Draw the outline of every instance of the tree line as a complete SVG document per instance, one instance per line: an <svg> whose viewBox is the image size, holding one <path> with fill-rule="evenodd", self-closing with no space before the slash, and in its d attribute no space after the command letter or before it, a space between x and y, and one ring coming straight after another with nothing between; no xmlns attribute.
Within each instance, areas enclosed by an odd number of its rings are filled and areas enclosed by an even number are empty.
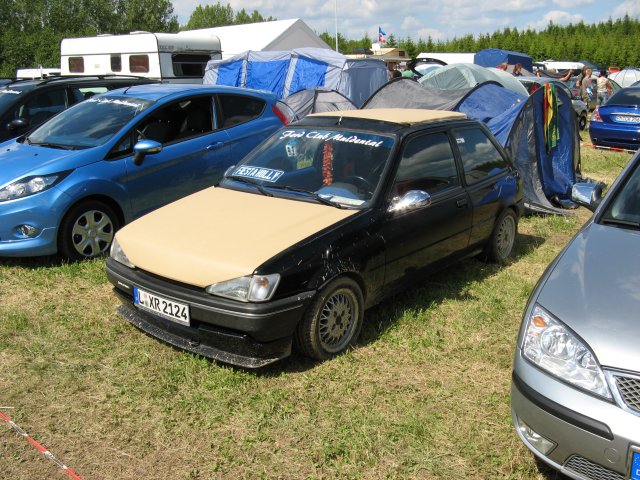
<svg viewBox="0 0 640 480"><path fill-rule="evenodd" d="M596 24L577 23L562 26L551 23L543 30L520 30L508 27L490 34L483 34L476 36L470 34L448 40L419 39L415 40L410 37L398 39L391 33L387 39L387 47L398 47L405 50L410 58L424 52L477 52L487 48L496 48L525 53L529 55L536 61L551 59L566 61L588 60L606 66L616 65L622 68L630 66L640 67L640 50L637 46L637 40L640 36L640 20L631 18L627 15L620 19L603 21ZM341 52L346 53L371 47L372 39L366 35L359 40L347 40L338 33L338 47ZM335 46L335 37L326 32L320 35L330 46Z"/></svg>
<svg viewBox="0 0 640 480"><path fill-rule="evenodd" d="M196 6L186 24L180 25L170 0L0 0L0 23L4 27L0 33L0 76L9 77L14 76L17 68L54 67L60 64L60 43L63 38L128 33L132 31L168 32L276 20L272 17L265 17L258 11L234 11L229 4L216 3ZM605 65L640 66L640 51L634 43L640 36L640 20L627 17L593 24L578 23L562 26L551 23L542 31L528 29L523 31L508 27L490 34L466 35L448 40L397 38L390 33L386 46L403 48L411 58L422 52L476 52L486 48L498 48L527 53L536 60L553 59L574 61L584 59ZM347 39L338 34L338 51L346 54L371 47L372 41L366 34L359 40ZM335 37L324 31L320 36L329 46L335 46Z"/></svg>

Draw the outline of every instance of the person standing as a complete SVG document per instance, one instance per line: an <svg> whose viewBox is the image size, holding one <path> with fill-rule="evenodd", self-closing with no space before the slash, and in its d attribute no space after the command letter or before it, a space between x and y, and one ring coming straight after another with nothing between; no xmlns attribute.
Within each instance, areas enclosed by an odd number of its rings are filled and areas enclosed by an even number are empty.
<svg viewBox="0 0 640 480"><path fill-rule="evenodd" d="M580 93L582 100L588 105L592 102L595 96L593 90L593 85L591 76L592 74L592 69L587 67L583 70L583 74L579 81Z"/></svg>
<svg viewBox="0 0 640 480"><path fill-rule="evenodd" d="M597 84L597 106L603 105L607 102L612 92L612 88L611 83L607 77L607 70L602 69L598 78L596 82Z"/></svg>
<svg viewBox="0 0 640 480"><path fill-rule="evenodd" d="M514 66L513 73L514 76L523 76L522 71L522 66L520 63L516 63Z"/></svg>

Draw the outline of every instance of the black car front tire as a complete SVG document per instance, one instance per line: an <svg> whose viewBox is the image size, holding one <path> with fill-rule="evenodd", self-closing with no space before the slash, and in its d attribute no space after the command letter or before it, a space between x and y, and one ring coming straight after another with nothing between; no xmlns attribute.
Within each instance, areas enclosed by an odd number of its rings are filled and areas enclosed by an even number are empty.
<svg viewBox="0 0 640 480"><path fill-rule="evenodd" d="M512 209L508 208L501 213L496 222L490 238L485 248L485 255L488 260L494 263L505 264L511 255L517 234L517 229L518 219L516 214Z"/></svg>
<svg viewBox="0 0 640 480"><path fill-rule="evenodd" d="M118 217L110 206L98 200L87 200L73 206L64 217L60 225L58 236L58 252L63 258L74 261L97 257L108 252L119 225Z"/></svg>
<svg viewBox="0 0 640 480"><path fill-rule="evenodd" d="M579 129L584 131L587 125L587 116L586 112L580 115L578 121Z"/></svg>
<svg viewBox="0 0 640 480"><path fill-rule="evenodd" d="M294 336L294 346L298 352L308 357L318 360L325 360L341 354L354 344L358 338L362 327L364 312L364 303L361 288L353 279L346 277L339 277L329 283L319 292L311 303L297 327Z"/></svg>

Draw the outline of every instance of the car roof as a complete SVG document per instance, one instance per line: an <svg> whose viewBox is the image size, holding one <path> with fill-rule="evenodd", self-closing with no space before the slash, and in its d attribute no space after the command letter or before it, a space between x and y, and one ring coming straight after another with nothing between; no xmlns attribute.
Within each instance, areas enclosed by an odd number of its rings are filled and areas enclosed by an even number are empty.
<svg viewBox="0 0 640 480"><path fill-rule="evenodd" d="M129 83L133 84L137 82L144 83L154 83L158 81L149 78L133 76L108 75L92 76L51 76L40 79L16 79L2 85L3 88L14 89L29 90L49 85L72 84L83 84L88 83L92 84L99 83L110 84Z"/></svg>
<svg viewBox="0 0 640 480"><path fill-rule="evenodd" d="M211 94L218 93L232 93L257 96L265 100L271 99L275 101L275 96L272 92L227 86L218 86L198 84L150 83L152 84L134 85L129 87L125 87L108 92L102 95L111 96L117 95L130 96L155 101L169 97L175 97L191 95L195 93Z"/></svg>
<svg viewBox="0 0 640 480"><path fill-rule="evenodd" d="M454 120L464 120L469 118L464 113L441 110L414 109L398 108L381 108L379 109L369 109L357 110L337 111L311 114L306 117L339 117L370 120L375 120L393 123L401 125L411 125Z"/></svg>

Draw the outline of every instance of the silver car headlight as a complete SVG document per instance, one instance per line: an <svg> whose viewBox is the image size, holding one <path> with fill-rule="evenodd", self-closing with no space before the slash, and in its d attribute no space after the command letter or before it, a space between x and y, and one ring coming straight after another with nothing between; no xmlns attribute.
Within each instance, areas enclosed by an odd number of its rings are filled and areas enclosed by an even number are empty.
<svg viewBox="0 0 640 480"><path fill-rule="evenodd" d="M522 347L522 353L527 359L542 369L564 381L595 394L611 400L612 395L606 382L604 374L595 356L584 342L579 339L561 322L540 306L536 304L527 320Z"/></svg>
<svg viewBox="0 0 640 480"><path fill-rule="evenodd" d="M276 289L280 279L280 274L272 274L270 275L259 275L247 276L213 284L206 288L206 292L210 294L244 302L263 302L271 299Z"/></svg>
<svg viewBox="0 0 640 480"><path fill-rule="evenodd" d="M118 242L117 238L114 238L110 250L110 254L111 258L120 263L130 268L135 268L135 265L131 263L122 249Z"/></svg>
<svg viewBox="0 0 640 480"><path fill-rule="evenodd" d="M12 200L29 196L46 190L59 182L71 172L68 171L64 172L48 175L26 177L15 181L7 185L0 189L0 202Z"/></svg>

